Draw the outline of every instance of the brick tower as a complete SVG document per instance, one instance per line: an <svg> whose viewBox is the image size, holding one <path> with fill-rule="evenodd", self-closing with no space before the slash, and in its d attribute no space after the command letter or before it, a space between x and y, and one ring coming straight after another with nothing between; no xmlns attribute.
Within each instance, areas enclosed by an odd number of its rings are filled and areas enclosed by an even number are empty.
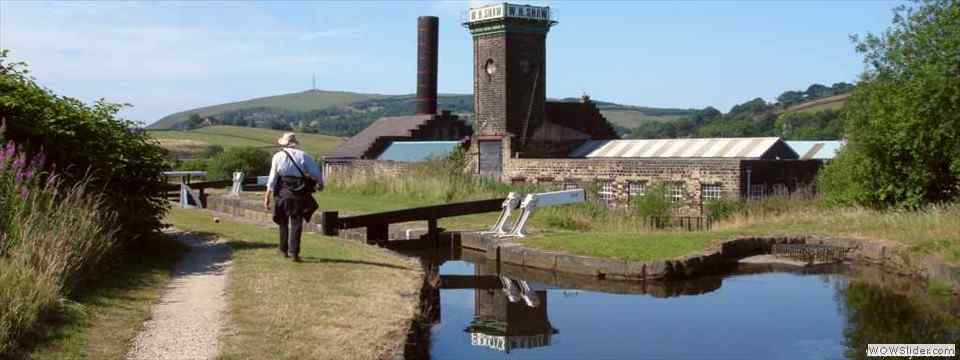
<svg viewBox="0 0 960 360"><path fill-rule="evenodd" d="M474 40L474 85L476 122L470 155L476 159L474 171L481 175L500 179L504 161L513 153L522 150L531 131L544 120L546 60L545 42L548 31L556 22L551 19L549 7L544 7L499 3L469 10L469 16L464 25L470 30Z"/></svg>

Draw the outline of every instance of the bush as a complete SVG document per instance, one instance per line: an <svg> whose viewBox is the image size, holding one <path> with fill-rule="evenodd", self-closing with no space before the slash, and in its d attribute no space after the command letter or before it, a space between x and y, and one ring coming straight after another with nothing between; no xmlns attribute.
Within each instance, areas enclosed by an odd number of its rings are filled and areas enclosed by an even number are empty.
<svg viewBox="0 0 960 360"><path fill-rule="evenodd" d="M232 147L210 160L206 166L208 180L231 179L234 172L242 172L248 176L262 176L267 175L270 170L272 155L264 150L254 147Z"/></svg>
<svg viewBox="0 0 960 360"><path fill-rule="evenodd" d="M224 148L219 145L207 145L199 155L200 158L207 159L212 158L224 152Z"/></svg>
<svg viewBox="0 0 960 360"><path fill-rule="evenodd" d="M0 152L0 290L0 357L5 357L17 348L17 340L33 327L43 313L55 308L61 298L69 294L80 279L89 273L112 247L116 238L115 213L104 211L99 196L86 194L83 181L74 186L62 186L44 165L44 154L40 153L31 159L9 143Z"/></svg>
<svg viewBox="0 0 960 360"><path fill-rule="evenodd" d="M4 63L7 51L0 51L0 118L6 125L0 127L0 137L26 145L24 149L29 155L44 151L50 160L62 166L58 171L64 187L85 182L87 188L103 192L104 207L118 213L119 235L126 243L134 243L159 229L167 203L156 189L165 182L162 172L168 169L164 160L166 152L143 132L136 130L136 124L116 117L117 112L124 106L100 101L91 106L86 105L78 100L59 96L39 86L28 76L24 65Z"/></svg>
<svg viewBox="0 0 960 360"><path fill-rule="evenodd" d="M176 170L183 171L207 171L212 160L206 159L188 159L190 160L177 161L174 167Z"/></svg>
<svg viewBox="0 0 960 360"><path fill-rule="evenodd" d="M910 208L920 208L927 204L960 200L960 65L956 56L960 53L960 6L950 1L923 1L915 9L899 8L891 27L881 35L870 34L857 43L857 50L864 55L868 69L844 108L848 144L837 159L824 168L819 183L828 203L844 205L861 205L877 208L892 206Z"/></svg>
<svg viewBox="0 0 960 360"><path fill-rule="evenodd" d="M726 219L744 210L744 204L741 200L735 199L723 198L723 199L712 201L706 204L705 205L705 214L713 220L721 220Z"/></svg>
<svg viewBox="0 0 960 360"><path fill-rule="evenodd" d="M630 206L633 213L641 217L662 217L671 216L676 207L676 204L667 199L667 189L665 184L661 183L657 183L650 187L643 195L635 197L631 200Z"/></svg>

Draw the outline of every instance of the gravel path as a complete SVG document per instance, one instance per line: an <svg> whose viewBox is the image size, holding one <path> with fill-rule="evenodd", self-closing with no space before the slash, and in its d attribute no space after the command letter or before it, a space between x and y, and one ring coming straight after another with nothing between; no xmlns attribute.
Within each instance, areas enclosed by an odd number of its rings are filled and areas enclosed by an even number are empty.
<svg viewBox="0 0 960 360"><path fill-rule="evenodd" d="M231 264L229 247L225 244L208 241L201 237L189 234L176 234L178 240L190 246L191 250L175 267L172 281L153 310L150 320L144 323L144 328L136 338L128 358L137 360L172 359L213 359L218 353L218 338L224 326L226 305L225 294L227 275Z"/></svg>

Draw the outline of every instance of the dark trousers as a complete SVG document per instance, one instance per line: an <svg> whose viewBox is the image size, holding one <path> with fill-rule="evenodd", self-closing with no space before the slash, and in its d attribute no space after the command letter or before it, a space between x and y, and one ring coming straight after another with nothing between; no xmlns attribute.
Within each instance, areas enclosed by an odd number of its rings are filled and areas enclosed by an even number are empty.
<svg viewBox="0 0 960 360"><path fill-rule="evenodd" d="M300 182L300 178L283 176L280 180L275 196L276 200L273 217L273 221L279 225L279 249L291 256L299 254L304 221L309 219L319 206L311 194L300 194L290 191Z"/></svg>
<svg viewBox="0 0 960 360"><path fill-rule="evenodd" d="M281 251L290 255L299 255L302 232L304 220L302 216L299 212L291 213L288 216L280 218L279 229L279 246Z"/></svg>

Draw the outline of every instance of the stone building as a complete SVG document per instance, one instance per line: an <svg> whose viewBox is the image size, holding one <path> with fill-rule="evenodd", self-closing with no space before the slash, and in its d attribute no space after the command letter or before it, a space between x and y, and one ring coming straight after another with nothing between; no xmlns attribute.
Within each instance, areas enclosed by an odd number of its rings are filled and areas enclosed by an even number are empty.
<svg viewBox="0 0 960 360"><path fill-rule="evenodd" d="M653 185L660 183L665 184L668 198L693 213L700 212L703 204L723 198L751 197L756 198L774 194L785 195L811 184L820 165L819 161L798 160L798 155L778 137L764 138L670 139L656 140L594 140L585 142L564 158L513 158L505 163L504 178L515 184L532 183L554 189L564 189L593 187L599 200L620 205L629 203L632 198L643 194Z"/></svg>
<svg viewBox="0 0 960 360"><path fill-rule="evenodd" d="M738 138L647 140L618 140L618 134L586 95L578 102L551 102L546 99L546 36L555 24L548 7L500 3L470 9L464 26L472 33L474 58L473 69L476 121L472 129L449 113L433 114L436 109L435 61L432 69L421 67L419 74L434 74L418 77L418 101L425 101L416 116L382 119L341 145L327 157L328 167L341 168L343 163L359 169L394 168L394 163L376 160L386 148L399 141L456 140L466 149L468 164L466 172L516 184L536 183L554 189L595 187L597 199L619 205L626 204L654 184L661 183L667 185L668 197L689 213L701 212L705 203L723 198L757 198L769 195L785 195L812 183L825 155L832 156L833 144L796 143L805 150L800 154L779 138ZM430 42L421 39L419 64L425 64L423 53L436 55L436 48L423 50ZM421 37L430 32L423 29L421 21Z"/></svg>

